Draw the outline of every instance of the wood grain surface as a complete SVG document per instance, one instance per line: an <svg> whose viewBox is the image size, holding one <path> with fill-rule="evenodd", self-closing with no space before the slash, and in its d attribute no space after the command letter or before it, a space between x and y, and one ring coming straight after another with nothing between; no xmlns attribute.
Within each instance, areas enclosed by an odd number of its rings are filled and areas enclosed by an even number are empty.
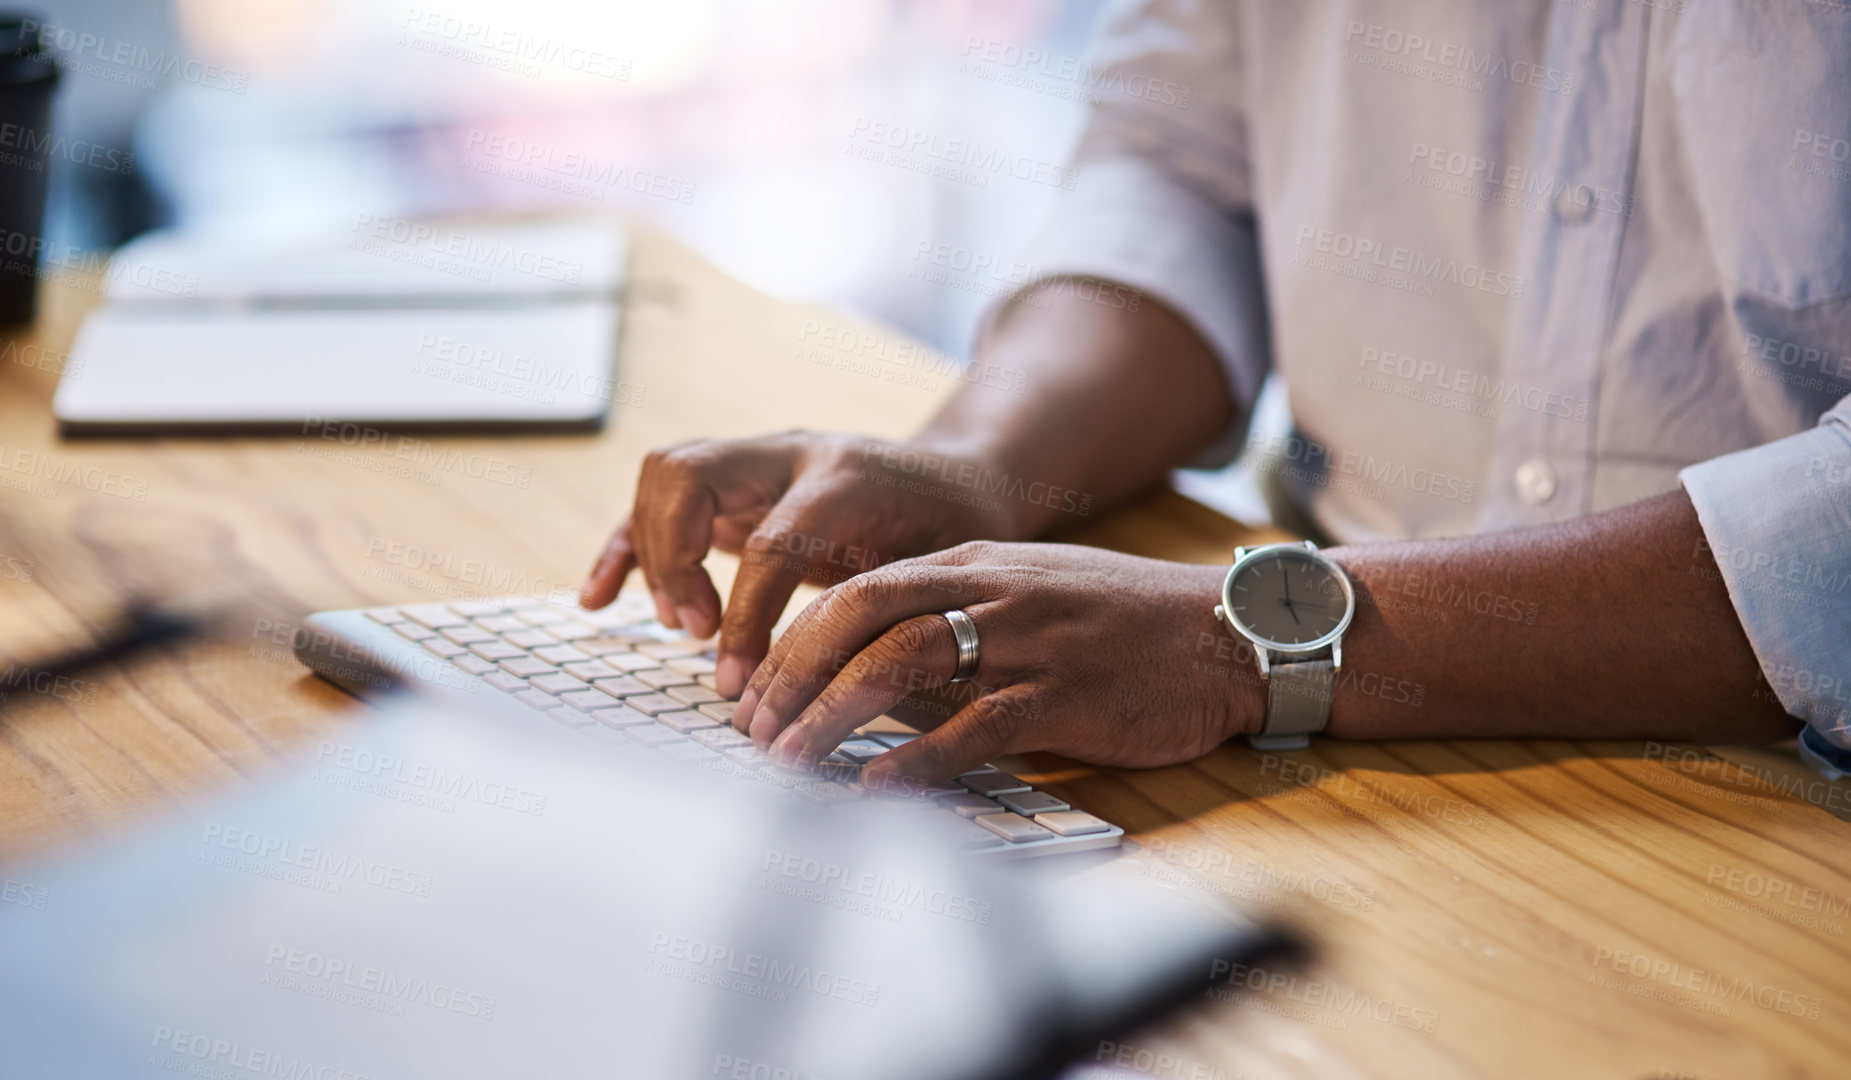
<svg viewBox="0 0 1851 1080"><path fill-rule="evenodd" d="M1233 972L1245 994L1212 995L1195 1014L1098 1050L1096 1067L1135 1077L1825 1077L1851 1075L1851 861L1845 823L1851 790L1815 779L1782 747L1732 751L1632 743L1484 742L1349 744L1323 740L1307 752L1269 756L1231 745L1189 765L1143 772L1089 768L1038 755L1018 767L1137 836L1120 869L1218 902L1280 914L1318 939L1320 958L1303 972ZM668 441L806 427L902 436L951 391L952 374L902 380L825 344L833 326L908 345L903 336L847 316L772 299L734 282L670 240L644 230L636 235L617 377L642 394L597 435L416 439L387 451L313 433L265 438L60 440L49 410L64 352L95 288L87 281L48 283L36 331L8 338L0 359L0 870L181 800L262 782L268 766L297 742L354 719L364 707L296 666L287 640L302 616L320 609L573 587L628 504L641 454ZM34 659L91 640L136 596L209 612L220 631L212 638L51 687L33 678ZM1154 556L1218 563L1251 532L1168 491L1075 528L1069 538ZM709 560L724 589L732 561Z"/></svg>

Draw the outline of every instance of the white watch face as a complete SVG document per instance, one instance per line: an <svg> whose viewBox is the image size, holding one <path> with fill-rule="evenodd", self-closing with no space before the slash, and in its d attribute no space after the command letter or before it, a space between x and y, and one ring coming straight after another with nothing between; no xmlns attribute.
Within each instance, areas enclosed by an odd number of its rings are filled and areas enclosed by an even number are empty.
<svg viewBox="0 0 1851 1080"><path fill-rule="evenodd" d="M1283 547L1259 551L1242 564L1229 582L1223 597L1230 617L1252 637L1264 643L1288 649L1305 647L1332 635L1346 623L1351 604L1350 593L1333 564L1303 548Z"/></svg>

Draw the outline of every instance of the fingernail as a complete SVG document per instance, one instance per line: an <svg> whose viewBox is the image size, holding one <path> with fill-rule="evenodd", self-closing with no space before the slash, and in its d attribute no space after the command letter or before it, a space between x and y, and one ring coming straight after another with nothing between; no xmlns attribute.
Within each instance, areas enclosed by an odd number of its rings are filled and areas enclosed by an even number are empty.
<svg viewBox="0 0 1851 1080"><path fill-rule="evenodd" d="M664 626L673 629L679 629L678 617L666 594L660 591L652 591L652 597L656 608L657 618Z"/></svg>
<svg viewBox="0 0 1851 1080"><path fill-rule="evenodd" d="M760 707L755 712L750 723L749 734L756 744L767 750L780 727L779 719L770 708Z"/></svg>
<svg viewBox="0 0 1851 1080"><path fill-rule="evenodd" d="M803 738L800 725L793 724L782 732L772 744L768 752L773 759L787 765L794 764L803 752Z"/></svg>
<svg viewBox="0 0 1851 1080"><path fill-rule="evenodd" d="M751 720L754 716L759 697L758 691L746 690L736 706L733 716L733 727L742 733L749 733Z"/></svg>
<svg viewBox="0 0 1851 1080"><path fill-rule="evenodd" d="M735 654L722 654L716 663L715 676L718 691L722 696L730 698L739 696L744 689L755 667L747 657Z"/></svg>
<svg viewBox="0 0 1851 1080"><path fill-rule="evenodd" d="M682 628L696 638L703 638L708 636L711 632L708 626L708 619L704 612L691 605L684 605L676 608L676 614Z"/></svg>

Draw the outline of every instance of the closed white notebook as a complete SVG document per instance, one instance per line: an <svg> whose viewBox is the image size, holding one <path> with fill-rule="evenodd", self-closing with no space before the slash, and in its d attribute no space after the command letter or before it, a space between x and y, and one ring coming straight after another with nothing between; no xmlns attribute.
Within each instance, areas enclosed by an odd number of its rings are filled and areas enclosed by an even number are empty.
<svg viewBox="0 0 1851 1080"><path fill-rule="evenodd" d="M468 228L403 224L313 242L264 246L229 246L158 236L124 247L106 270L105 303L84 320L53 408L68 433L286 430L313 421L469 429L585 429L599 426L612 404L632 403L643 390L616 377L614 366L625 243L610 221L593 219Z"/></svg>

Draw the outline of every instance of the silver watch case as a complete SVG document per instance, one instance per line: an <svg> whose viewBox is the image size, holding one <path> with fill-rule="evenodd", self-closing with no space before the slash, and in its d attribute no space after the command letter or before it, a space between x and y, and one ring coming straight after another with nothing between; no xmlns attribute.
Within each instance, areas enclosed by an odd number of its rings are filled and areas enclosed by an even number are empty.
<svg viewBox="0 0 1851 1080"><path fill-rule="evenodd" d="M1277 660L1287 661L1315 654L1329 648L1335 671L1342 668L1341 639L1351 622L1356 610L1355 592L1348 575L1339 564L1318 552L1316 545L1309 541L1236 548L1233 562L1223 582L1222 603L1215 606L1213 616L1256 646L1256 657L1262 679L1269 678L1272 658L1268 653L1277 654ZM1264 554L1281 548L1300 548L1310 553L1311 558L1330 569L1339 583L1345 598L1345 610L1338 624L1330 633L1305 644L1284 644L1260 637L1242 626L1231 614L1233 608L1232 589L1235 577L1245 565Z"/></svg>

